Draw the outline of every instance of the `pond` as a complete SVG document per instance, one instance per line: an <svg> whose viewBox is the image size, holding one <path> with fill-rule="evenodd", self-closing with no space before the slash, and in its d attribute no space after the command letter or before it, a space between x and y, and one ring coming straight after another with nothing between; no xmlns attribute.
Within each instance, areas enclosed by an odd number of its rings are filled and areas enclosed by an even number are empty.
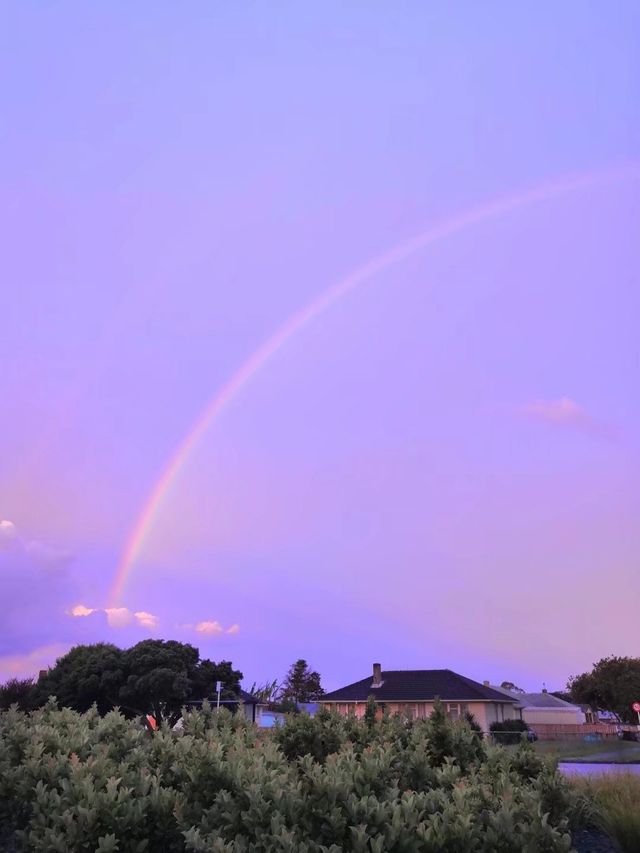
<svg viewBox="0 0 640 853"><path fill-rule="evenodd" d="M563 773L567 775L594 775L630 773L635 774L640 774L640 764L626 763L600 763L566 762L558 762L558 769Z"/></svg>

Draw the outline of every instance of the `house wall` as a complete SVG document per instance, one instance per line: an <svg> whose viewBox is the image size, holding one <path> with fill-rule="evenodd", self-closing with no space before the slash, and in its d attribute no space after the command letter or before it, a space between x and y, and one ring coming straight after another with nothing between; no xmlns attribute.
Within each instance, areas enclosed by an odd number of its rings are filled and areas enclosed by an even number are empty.
<svg viewBox="0 0 640 853"><path fill-rule="evenodd" d="M529 725L544 724L556 725L573 724L584 724L586 720L584 712L578 708L574 709L552 708L523 708L523 718Z"/></svg>
<svg viewBox="0 0 640 853"><path fill-rule="evenodd" d="M520 711L509 703L473 702L463 703L474 716L484 732L488 732L492 722L520 718ZM433 712L433 702L413 702L409 703L395 702L384 702L384 709L391 715L399 713L413 719L427 718ZM359 702L341 703L323 703L323 707L345 715L353 714L359 719L363 718L366 708L366 702ZM379 706L377 715L380 719L383 714L383 708ZM445 700L444 705L449 704Z"/></svg>

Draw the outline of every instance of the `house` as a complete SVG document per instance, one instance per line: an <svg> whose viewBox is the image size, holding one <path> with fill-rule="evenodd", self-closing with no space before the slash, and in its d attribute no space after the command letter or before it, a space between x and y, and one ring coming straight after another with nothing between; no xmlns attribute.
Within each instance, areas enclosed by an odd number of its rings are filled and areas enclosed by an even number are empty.
<svg viewBox="0 0 640 853"><path fill-rule="evenodd" d="M522 707L522 717L525 722L534 729L536 725L544 724L559 725L583 725L586 721L586 717L582 708L566 701L544 690L540 692L527 693L517 692L494 686L493 689L517 700Z"/></svg>
<svg viewBox="0 0 640 853"><path fill-rule="evenodd" d="M424 718L430 716L436 698L441 699L446 714L452 719L462 718L467 712L471 712L484 732L488 732L492 722L520 718L520 705L517 699L458 674L448 669L428 670L382 670L380 663L374 663L371 675L359 681L324 695L320 700L321 707L343 714L353 714L359 718L364 715L368 698L372 696L377 703L379 716L384 711L401 714L410 719Z"/></svg>

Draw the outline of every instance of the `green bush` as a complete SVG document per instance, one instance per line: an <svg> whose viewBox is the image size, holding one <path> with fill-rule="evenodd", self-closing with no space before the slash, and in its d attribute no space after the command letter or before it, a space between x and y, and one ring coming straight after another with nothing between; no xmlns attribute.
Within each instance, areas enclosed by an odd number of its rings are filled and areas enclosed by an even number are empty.
<svg viewBox="0 0 640 853"><path fill-rule="evenodd" d="M393 717L364 722L334 714L297 715L275 732L261 732L238 716L205 707L184 713L182 731L174 732L165 725L154 734L114 711L101 718L94 708L82 714L51 704L28 714L14 708L0 715L0 838L13 834L18 850L171 853L178 851L337 853L344 851L388 853L540 853L570 850L569 821L573 806L570 790L554 770L540 762L526 745L514 751L486 746L465 720L451 724L443 715L412 723Z"/></svg>
<svg viewBox="0 0 640 853"><path fill-rule="evenodd" d="M530 730L525 720L515 719L491 723L490 728L494 742L504 745L511 745L519 743L524 740L526 735Z"/></svg>

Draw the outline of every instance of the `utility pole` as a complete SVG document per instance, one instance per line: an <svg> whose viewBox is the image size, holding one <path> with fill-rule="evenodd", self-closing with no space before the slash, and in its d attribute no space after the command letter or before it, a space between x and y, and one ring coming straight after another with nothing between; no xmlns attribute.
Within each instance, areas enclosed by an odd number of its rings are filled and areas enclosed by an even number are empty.
<svg viewBox="0 0 640 853"><path fill-rule="evenodd" d="M216 683L217 699L217 708L219 711L220 705L220 699L221 695L222 683L221 681L217 681Z"/></svg>

